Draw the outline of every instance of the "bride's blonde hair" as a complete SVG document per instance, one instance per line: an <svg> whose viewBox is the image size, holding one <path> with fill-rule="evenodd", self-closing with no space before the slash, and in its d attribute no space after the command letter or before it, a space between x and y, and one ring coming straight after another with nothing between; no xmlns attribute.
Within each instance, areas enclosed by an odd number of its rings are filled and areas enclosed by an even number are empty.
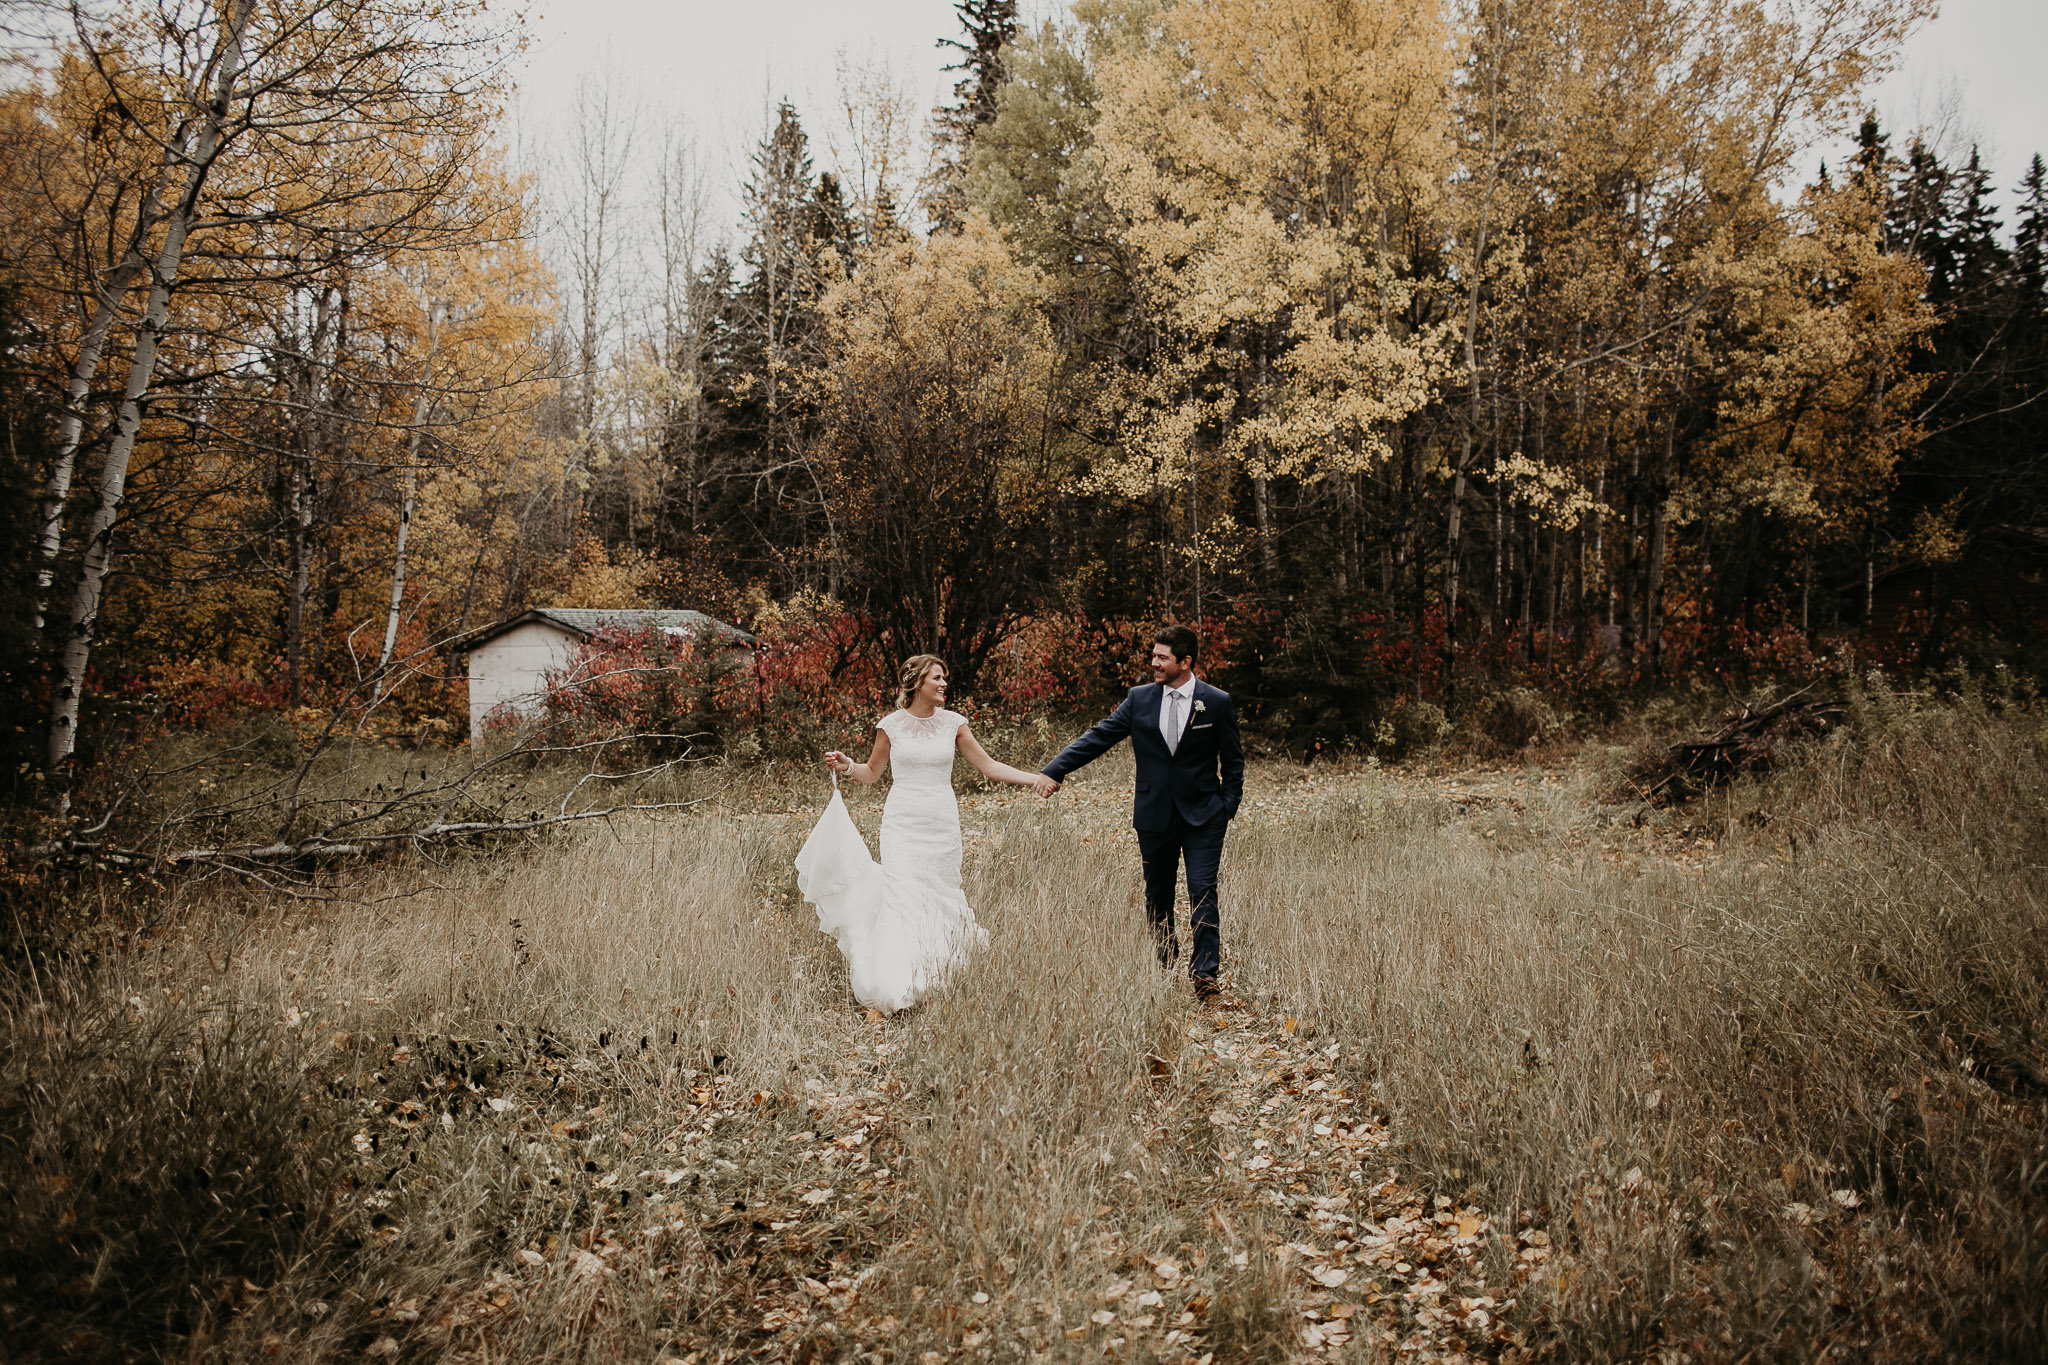
<svg viewBox="0 0 2048 1365"><path fill-rule="evenodd" d="M944 660L934 654L922 653L907 658L901 666L896 704L900 708L907 708L908 701L925 679L932 667L945 668Z"/></svg>

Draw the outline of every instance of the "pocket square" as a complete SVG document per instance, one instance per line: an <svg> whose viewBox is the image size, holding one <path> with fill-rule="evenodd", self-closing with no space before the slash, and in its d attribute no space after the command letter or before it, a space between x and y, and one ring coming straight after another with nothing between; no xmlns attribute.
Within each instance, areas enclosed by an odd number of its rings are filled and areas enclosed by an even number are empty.
<svg viewBox="0 0 2048 1365"><path fill-rule="evenodd" d="M1191 725L1186 728L1190 731L1214 728L1214 723L1206 723L1202 724Z"/></svg>

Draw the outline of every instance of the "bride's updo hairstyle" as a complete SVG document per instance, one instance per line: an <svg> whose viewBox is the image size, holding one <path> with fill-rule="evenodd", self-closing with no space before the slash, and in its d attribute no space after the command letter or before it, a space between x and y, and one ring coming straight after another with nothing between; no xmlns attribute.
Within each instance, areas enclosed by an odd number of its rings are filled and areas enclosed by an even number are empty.
<svg viewBox="0 0 2048 1365"><path fill-rule="evenodd" d="M922 653L907 658L901 666L896 704L900 708L907 708L909 700L934 666L944 669L944 661L934 654Z"/></svg>

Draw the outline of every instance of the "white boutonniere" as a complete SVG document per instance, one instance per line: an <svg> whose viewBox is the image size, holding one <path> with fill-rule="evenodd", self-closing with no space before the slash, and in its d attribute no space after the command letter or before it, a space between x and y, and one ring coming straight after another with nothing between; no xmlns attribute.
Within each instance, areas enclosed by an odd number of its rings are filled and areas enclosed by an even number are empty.
<svg viewBox="0 0 2048 1365"><path fill-rule="evenodd" d="M1202 713L1206 710L1205 703L1199 699L1194 699L1192 705L1192 709L1193 713L1198 715Z"/></svg>

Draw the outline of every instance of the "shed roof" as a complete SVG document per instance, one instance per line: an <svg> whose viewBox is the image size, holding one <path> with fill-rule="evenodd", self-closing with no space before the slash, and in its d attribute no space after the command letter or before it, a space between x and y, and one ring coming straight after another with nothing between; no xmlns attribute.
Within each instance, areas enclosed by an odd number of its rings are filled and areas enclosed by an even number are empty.
<svg viewBox="0 0 2048 1365"><path fill-rule="evenodd" d="M548 607L532 609L479 630L463 641L463 648L473 649L523 625L538 623L551 624L586 641L599 630L609 628L642 629L651 627L671 631L701 632L721 636L740 644L752 645L754 637L737 627L693 610L612 609Z"/></svg>

